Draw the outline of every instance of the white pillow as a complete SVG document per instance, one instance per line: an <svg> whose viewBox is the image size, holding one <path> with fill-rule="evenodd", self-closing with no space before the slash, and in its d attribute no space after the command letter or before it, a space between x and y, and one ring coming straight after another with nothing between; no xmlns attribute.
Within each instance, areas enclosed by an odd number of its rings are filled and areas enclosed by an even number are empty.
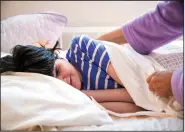
<svg viewBox="0 0 185 132"><path fill-rule="evenodd" d="M12 55L9 53L1 52L1 58L7 56L8 55Z"/></svg>
<svg viewBox="0 0 185 132"><path fill-rule="evenodd" d="M113 121L110 117L106 112L102 110L92 101L84 94L78 90L67 84L55 78L48 76L40 74L34 73L20 73L7 72L1 75L1 130L19 130L28 129L32 127L37 125L42 126L47 126L51 127L58 126L91 125L101 125L106 123L110 123Z"/></svg>
<svg viewBox="0 0 185 132"><path fill-rule="evenodd" d="M1 21L1 51L9 53L11 48L18 44L24 45L27 44L31 44L35 41L42 40L50 40L52 47L56 42L57 40L61 39L62 33L67 21L66 17L58 13L52 12L42 12L40 13L36 13L19 15L7 18L7 19ZM63 45L59 46L62 47L62 46Z"/></svg>

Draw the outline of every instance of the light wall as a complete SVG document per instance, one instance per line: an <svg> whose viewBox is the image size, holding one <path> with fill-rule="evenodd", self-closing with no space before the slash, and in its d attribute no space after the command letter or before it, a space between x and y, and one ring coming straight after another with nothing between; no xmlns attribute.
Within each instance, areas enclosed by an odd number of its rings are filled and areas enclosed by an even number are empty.
<svg viewBox="0 0 185 132"><path fill-rule="evenodd" d="M20 14L36 12L45 11L54 11L59 12L66 16L68 18L68 22L67 26L87 26L120 26L130 20L134 18L155 7L157 3L157 1L1 1L1 19L4 19L10 16L12 16Z"/></svg>
<svg viewBox="0 0 185 132"><path fill-rule="evenodd" d="M72 27L77 27L77 28L72 28L73 32L63 33L62 41L64 50L68 48L71 40L74 35L73 33L74 32L78 32L78 28L80 28L79 29L81 33L81 28L78 27L82 27L90 27L91 29L90 29L88 28L81 34L87 34L92 37L95 37L104 32L100 31L99 32L99 27L103 29L106 33L108 29L112 27L118 27L140 15L156 7L157 1L1 1L1 20L5 19L8 17L21 14L37 12L46 11L53 11L58 12L64 15L68 18L68 22L67 25L70 29ZM89 33L93 29L97 31L97 32L93 33ZM104 27L109 27L107 28L102 28ZM65 28L66 31L68 28Z"/></svg>

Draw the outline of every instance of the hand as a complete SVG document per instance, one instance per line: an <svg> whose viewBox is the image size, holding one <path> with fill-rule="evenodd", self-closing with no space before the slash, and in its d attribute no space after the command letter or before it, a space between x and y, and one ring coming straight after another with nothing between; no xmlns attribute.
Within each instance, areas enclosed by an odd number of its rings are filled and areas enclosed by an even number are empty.
<svg viewBox="0 0 185 132"><path fill-rule="evenodd" d="M41 45L47 47L45 48L50 48L49 45L49 40L38 40L40 41L33 42L33 46L34 45L38 47L41 47Z"/></svg>
<svg viewBox="0 0 185 132"><path fill-rule="evenodd" d="M172 72L164 71L160 72L156 72L151 75L147 78L147 82L149 85L150 92L151 91L157 93L155 94L161 97L165 97L169 98L168 97L173 95L172 93L171 82Z"/></svg>

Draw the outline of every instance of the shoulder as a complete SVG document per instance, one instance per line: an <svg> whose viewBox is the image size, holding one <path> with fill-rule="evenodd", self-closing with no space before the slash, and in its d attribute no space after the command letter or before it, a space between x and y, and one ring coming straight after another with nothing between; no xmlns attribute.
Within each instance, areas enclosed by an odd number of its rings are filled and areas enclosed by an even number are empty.
<svg viewBox="0 0 185 132"><path fill-rule="evenodd" d="M86 47L88 42L93 39L87 35L79 35L77 36L76 36L72 39L71 44L72 49L73 48L77 46L80 48L85 48Z"/></svg>
<svg viewBox="0 0 185 132"><path fill-rule="evenodd" d="M171 19L177 18L175 19L179 20L182 20L184 15L183 14L184 10L183 12L184 8L183 10L184 6L185 5L181 3L176 1L160 1L162 2L158 2L157 6L156 11L157 12L162 15L166 15L166 20Z"/></svg>

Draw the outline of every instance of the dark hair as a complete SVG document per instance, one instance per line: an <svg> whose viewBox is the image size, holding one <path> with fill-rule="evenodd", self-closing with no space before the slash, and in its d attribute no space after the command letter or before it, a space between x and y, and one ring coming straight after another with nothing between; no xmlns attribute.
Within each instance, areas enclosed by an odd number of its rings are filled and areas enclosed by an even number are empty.
<svg viewBox="0 0 185 132"><path fill-rule="evenodd" d="M16 45L12 50L12 55L8 55L4 57L1 58L1 62L0 69L1 73L9 71L20 72L25 72L40 73L46 75L53 76L53 71L55 60L57 59L55 55L54 56L54 51L60 48L56 48L58 45L58 41L52 49L48 49L41 45L43 47L38 47L31 45L25 45L27 46L20 45Z"/></svg>

